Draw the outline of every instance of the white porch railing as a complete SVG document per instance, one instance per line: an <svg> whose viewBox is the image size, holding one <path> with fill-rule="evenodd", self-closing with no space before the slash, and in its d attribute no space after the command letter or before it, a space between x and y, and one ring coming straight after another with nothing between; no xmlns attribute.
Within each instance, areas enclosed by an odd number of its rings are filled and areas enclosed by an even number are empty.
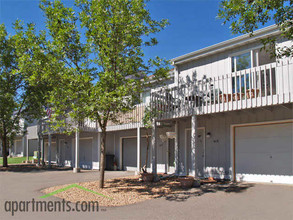
<svg viewBox="0 0 293 220"><path fill-rule="evenodd" d="M198 115L237 110L287 103L293 102L293 63L292 59L285 59L278 62L273 63L244 70L219 76L207 78L193 82L189 84L183 84L177 87L171 88L162 88L151 93L151 98L152 108L158 113L158 119L166 119L190 116L194 112Z"/></svg>

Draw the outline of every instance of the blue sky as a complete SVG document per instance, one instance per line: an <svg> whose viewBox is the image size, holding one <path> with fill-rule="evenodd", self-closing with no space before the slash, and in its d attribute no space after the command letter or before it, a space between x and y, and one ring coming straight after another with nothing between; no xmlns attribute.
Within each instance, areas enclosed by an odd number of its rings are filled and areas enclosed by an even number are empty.
<svg viewBox="0 0 293 220"><path fill-rule="evenodd" d="M157 56L163 57L169 59L209 46L234 37L231 33L228 25L222 25L222 21L216 18L220 0L152 0L147 4L153 18L158 19L166 18L169 19L170 25L164 30L156 35L159 42L159 44L155 47L145 49L146 58ZM35 23L38 29L45 29L43 13L38 7L39 1L37 0L0 0L0 23L5 23L9 33L12 31L12 24L16 19L20 19L27 23L31 22ZM64 1L66 5L72 5L73 0Z"/></svg>

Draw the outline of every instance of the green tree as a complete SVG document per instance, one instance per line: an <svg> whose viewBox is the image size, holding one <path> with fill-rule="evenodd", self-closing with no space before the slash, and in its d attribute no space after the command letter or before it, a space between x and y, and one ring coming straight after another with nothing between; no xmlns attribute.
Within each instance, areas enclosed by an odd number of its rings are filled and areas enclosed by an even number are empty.
<svg viewBox="0 0 293 220"><path fill-rule="evenodd" d="M50 93L48 100L53 111L52 120L48 123L51 123L51 128L58 129L62 127L64 132L70 133L75 130L79 130L79 123L89 116L90 105L89 100L90 92L94 84L91 82L95 79L97 72L97 68L90 64L94 62L91 57L90 44L81 41L82 36L78 22L78 17L73 8L67 7L60 1L56 1L52 2L44 0L40 2L40 7L45 14L46 20L46 26L49 34L47 44L46 53L54 56L55 60L53 63L60 64L51 72L50 83L54 86Z"/></svg>
<svg viewBox="0 0 293 220"><path fill-rule="evenodd" d="M101 133L100 178L100 187L104 187L104 176L106 144L106 129L109 121L119 122L119 113L129 112L140 100L140 93L150 84L148 75L153 74L153 80L166 78L169 70L167 61L157 57L146 62L144 60L143 47L157 45L157 39L152 36L167 25L167 20L156 21L152 19L147 9L145 0L120 0L114 1L102 0L96 1L76 0L74 9L67 7L60 1L51 2L44 0L41 3L41 8L45 12L47 25L51 39L50 48L64 65L57 74L60 85L54 90L51 102L55 113L54 119L58 121L69 116L76 122L81 121L87 117L98 122ZM65 111L69 115L64 115Z"/></svg>
<svg viewBox="0 0 293 220"><path fill-rule="evenodd" d="M269 22L274 21L275 23L280 29L282 33L282 36L290 40L293 39L293 0L265 0L267 1L259 0L222 0L219 8L218 17L224 20L224 24L227 23L231 23L231 29L234 34L242 34L249 33L253 34L253 31L259 28L260 25L264 25ZM264 46L268 46L267 50L270 50L271 53L279 57L286 56L288 57L293 55L293 46L287 46L276 48L275 47L276 38L268 38L263 40Z"/></svg>
<svg viewBox="0 0 293 220"><path fill-rule="evenodd" d="M29 121L40 118L44 112L43 107L45 100L46 91L49 87L46 83L42 83L41 77L47 62L46 57L43 52L44 46L44 33L36 34L35 28L33 24L29 24L25 27L19 20L14 25L15 35L8 35L4 24L0 24L0 136L2 144L3 166L7 168L7 152L14 138L24 128L20 124L21 119Z"/></svg>

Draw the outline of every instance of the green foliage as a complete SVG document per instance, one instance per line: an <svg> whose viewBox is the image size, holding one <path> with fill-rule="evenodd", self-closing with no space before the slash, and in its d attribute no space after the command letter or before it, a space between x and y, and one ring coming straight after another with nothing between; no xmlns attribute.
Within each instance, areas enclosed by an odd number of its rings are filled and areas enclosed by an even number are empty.
<svg viewBox="0 0 293 220"><path fill-rule="evenodd" d="M148 75L153 74L156 79L166 78L169 70L167 61L158 57L145 63L143 59L144 55L142 47L157 45L157 40L152 35L168 25L166 20L158 21L152 20L149 13L145 8L145 0L126 0L108 1L104 0L98 1L76 0L75 8L66 7L61 1L50 2L46 0L42 0L40 6L45 13L47 26L50 35L49 50L58 57L58 62L62 64L55 73L54 82L56 86L52 92L49 101L52 105L54 112L54 119L55 127L66 126L64 118L71 118L73 122L70 127L88 117L98 121L100 128L105 129L108 121L119 121L118 115L133 109L134 105L140 101L140 94L148 84L149 79Z"/></svg>
<svg viewBox="0 0 293 220"><path fill-rule="evenodd" d="M150 74L154 74L154 78L162 79L167 77L169 70L167 61L157 58L148 62L144 62L143 46L152 46L157 44L157 40L152 36L167 25L167 20L156 21L151 18L145 0L118 0L114 1L102 0L97 1L81 0L75 0L75 8L67 8L60 0L52 1L42 0L40 6L45 14L47 27L49 31L50 39L47 50L49 54L54 54L60 65L57 71L53 71L55 76L51 82L55 85L49 99L54 112L52 123L55 124L55 128L64 127L79 129L78 124L86 118L97 121L102 132L101 138L100 187L103 187L105 158L106 128L109 121L119 122L119 115L133 109L136 103L140 102L140 94L148 84ZM65 122L69 117L73 123Z"/></svg>
<svg viewBox="0 0 293 220"><path fill-rule="evenodd" d="M223 0L220 5L218 16L219 18L224 19L224 23L231 23L231 29L234 34L238 34L253 33L254 30L258 29L260 25L264 25L270 21L274 21L278 26L282 32L282 36L290 40L293 39L293 0L265 0L267 1L259 0ZM293 56L293 46L287 47L286 46L281 48L277 48L277 53L275 54L275 49L271 50L271 52L278 56ZM264 45L268 45L268 49L275 48L274 44L275 44L276 39L272 38L268 38L263 41Z"/></svg>
<svg viewBox="0 0 293 220"><path fill-rule="evenodd" d="M46 92L50 86L42 80L43 78L42 74L47 71L47 65L48 57L44 54L45 36L44 32L37 34L35 30L35 26L31 24L24 26L20 21L16 21L14 25L15 34L9 36L3 23L0 26L0 136L2 143L5 152L14 138L16 134L21 133L25 126L20 126L20 118L30 121L42 117L44 113L43 108L46 98ZM6 153L5 153L3 162L6 163Z"/></svg>
<svg viewBox="0 0 293 220"><path fill-rule="evenodd" d="M91 46L92 51L97 54L94 61L101 69L97 74L99 79L94 87L94 92L92 93L93 105L93 118L98 120L101 128L104 128L108 120L117 120L117 114L120 112L127 112L140 100L140 94L144 88L148 79L147 75L151 73L152 67L158 67L154 72L155 77L165 77L167 73L164 64L164 60L157 58L154 60L150 60L148 64L144 63L143 58L144 54L142 48L143 45L150 46L157 44L157 40L149 35L156 33L166 26L167 20L158 21L152 20L149 13L145 8L145 0L128 0L106 1L107 0L95 1L79 0L76 5L81 9L80 18L82 26L86 31L87 41ZM144 42L144 38L150 38Z"/></svg>
<svg viewBox="0 0 293 220"><path fill-rule="evenodd" d="M48 30L49 38L47 41L46 53L55 56L51 63L53 67L48 75L50 78L50 83L53 87L48 96L48 102L53 111L52 119L50 120L52 129L61 129L65 132L72 132L78 123L88 116L90 108L89 105L89 99L90 91L93 86L92 81L96 73L96 68L90 66L91 61L90 56L89 44L82 43L81 38L81 34L79 30L78 19L73 9L65 7L61 1L56 1L52 2L46 1L41 1L40 8L44 11L46 19L46 25Z"/></svg>

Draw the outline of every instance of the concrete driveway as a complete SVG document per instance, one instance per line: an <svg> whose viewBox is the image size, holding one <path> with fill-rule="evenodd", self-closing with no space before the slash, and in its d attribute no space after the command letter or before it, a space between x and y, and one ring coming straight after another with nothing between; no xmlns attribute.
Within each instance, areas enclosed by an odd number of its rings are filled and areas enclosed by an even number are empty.
<svg viewBox="0 0 293 220"><path fill-rule="evenodd" d="M40 190L51 186L72 183L97 180L99 176L99 171L83 171L77 174L73 174L71 170L65 171L44 171L22 172L0 172L0 199L1 203L0 212L0 219L86 219L281 219L293 219L293 186L264 184L248 184L242 188L235 188L235 190L211 190L206 188L201 195L194 195L186 193L183 197L170 199L164 198L157 199L122 207L114 207L102 209L97 212L17 212L13 217L10 212L5 212L4 207L5 201L31 201L33 197L37 201L41 195ZM106 178L113 178L122 176L133 175L133 172L124 172L106 172ZM57 201L60 199L53 197L49 197L44 201Z"/></svg>

